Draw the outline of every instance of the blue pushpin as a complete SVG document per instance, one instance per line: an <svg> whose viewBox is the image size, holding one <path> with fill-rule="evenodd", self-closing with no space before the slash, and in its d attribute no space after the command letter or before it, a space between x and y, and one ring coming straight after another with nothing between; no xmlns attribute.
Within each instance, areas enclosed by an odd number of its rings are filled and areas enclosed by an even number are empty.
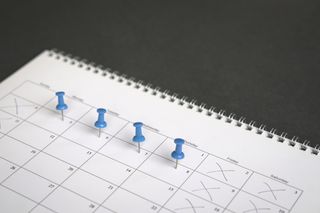
<svg viewBox="0 0 320 213"><path fill-rule="evenodd" d="M140 153L140 143L144 141L145 141L145 137L142 134L142 129L143 123L141 122L136 122L132 125L135 127L135 135L132 140L138 144L138 153Z"/></svg>
<svg viewBox="0 0 320 213"><path fill-rule="evenodd" d="M64 98L65 93L62 91L58 91L60 92L56 92L56 96L58 97L58 103L56 107L56 110L60 110L61 111L61 115L62 121L64 120L64 116L63 111L67 109L68 109L68 105L66 103L65 105Z"/></svg>
<svg viewBox="0 0 320 213"><path fill-rule="evenodd" d="M101 133L101 129L106 127L107 125L106 120L105 122L104 114L106 113L106 109L102 108L98 108L97 110L98 114L98 119L95 123L95 128L96 126L99 130L98 136L100 137Z"/></svg>
<svg viewBox="0 0 320 213"><path fill-rule="evenodd" d="M184 139L178 138L177 137L174 141L174 142L176 145L175 152L174 150L171 154L172 158L176 159L176 163L175 167L177 170L178 164L178 160L180 160L184 158L184 153L182 151L182 146L184 143L185 142Z"/></svg>

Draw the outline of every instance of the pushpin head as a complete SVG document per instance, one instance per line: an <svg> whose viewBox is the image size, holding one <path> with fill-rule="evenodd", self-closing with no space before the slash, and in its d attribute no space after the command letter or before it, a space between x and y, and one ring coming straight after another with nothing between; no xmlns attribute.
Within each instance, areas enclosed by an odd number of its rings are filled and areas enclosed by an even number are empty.
<svg viewBox="0 0 320 213"><path fill-rule="evenodd" d="M98 108L97 110L98 114L102 114L101 113L103 114L106 113L106 109L102 108Z"/></svg>
<svg viewBox="0 0 320 213"><path fill-rule="evenodd" d="M177 145L183 145L185 141L183 140L185 139L177 138L174 140L174 143Z"/></svg>
<svg viewBox="0 0 320 213"><path fill-rule="evenodd" d="M142 129L141 129L143 125L143 123L141 122L136 122L132 125L136 128L136 133L134 137L133 136L133 141L136 142L140 143L141 142L145 141L145 137L142 134Z"/></svg>
<svg viewBox="0 0 320 213"><path fill-rule="evenodd" d="M175 160L180 160L184 158L185 155L184 154L182 151L182 146L184 143L184 139L178 138L177 137L174 141L175 145L176 143L176 147L175 152L174 150L171 154L172 158L177 159Z"/></svg>
<svg viewBox="0 0 320 213"><path fill-rule="evenodd" d="M56 96L58 97L58 103L56 107L57 110L66 110L68 108L67 104L64 103L64 97L65 93L62 91L58 91L60 92L56 92Z"/></svg>
<svg viewBox="0 0 320 213"><path fill-rule="evenodd" d="M143 125L143 123L141 122L136 122L132 125L137 128L141 128Z"/></svg>
<svg viewBox="0 0 320 213"><path fill-rule="evenodd" d="M95 127L100 128L104 128L108 125L107 124L104 119L104 114L106 113L106 109L102 108L98 108L97 110L98 114L98 119L95 123Z"/></svg>
<svg viewBox="0 0 320 213"><path fill-rule="evenodd" d="M66 93L62 91L58 91L57 93L56 91L56 96L64 96L65 94Z"/></svg>

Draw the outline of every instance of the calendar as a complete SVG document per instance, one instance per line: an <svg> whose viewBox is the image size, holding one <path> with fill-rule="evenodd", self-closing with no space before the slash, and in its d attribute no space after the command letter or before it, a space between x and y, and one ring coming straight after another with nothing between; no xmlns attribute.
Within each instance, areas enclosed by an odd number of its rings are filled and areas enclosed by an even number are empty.
<svg viewBox="0 0 320 213"><path fill-rule="evenodd" d="M243 121L201 107L108 71L54 51L45 51L9 78L0 84L0 204L1 212L68 212L95 212L99 213L120 212L161 212L194 213L198 212L237 213L269 213L320 212L320 205L316 196L320 189L318 182L320 177L319 166L320 161L316 150L310 147L300 150L304 145L273 133L265 131ZM185 158L180 160L177 169L171 153L175 150L174 139L178 137L186 139L183 148ZM142 130L145 140L141 145L141 150L137 153L137 144L133 142L136 120L144 123ZM106 107L105 119L107 124L98 137L98 131L94 124L97 119L97 108ZM56 92L61 90L65 92L64 102L68 104L68 109L64 110L63 119L56 108L57 102Z"/></svg>

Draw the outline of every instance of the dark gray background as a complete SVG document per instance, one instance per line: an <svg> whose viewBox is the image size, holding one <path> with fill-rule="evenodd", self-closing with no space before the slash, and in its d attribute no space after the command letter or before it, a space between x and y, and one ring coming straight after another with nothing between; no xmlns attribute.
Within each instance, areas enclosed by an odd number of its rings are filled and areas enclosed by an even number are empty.
<svg viewBox="0 0 320 213"><path fill-rule="evenodd" d="M184 1L69 1L24 1L2 4L0 47L1 65L0 80L5 78L46 48L56 48L96 62L159 87L170 90L216 107L256 121L278 130L288 132L289 136L299 136L302 141L306 139L310 140L312 145L318 144L320 136L320 113L319 106L320 76L320 1L271 0L263 1L213 1L195 1L191 3Z"/></svg>

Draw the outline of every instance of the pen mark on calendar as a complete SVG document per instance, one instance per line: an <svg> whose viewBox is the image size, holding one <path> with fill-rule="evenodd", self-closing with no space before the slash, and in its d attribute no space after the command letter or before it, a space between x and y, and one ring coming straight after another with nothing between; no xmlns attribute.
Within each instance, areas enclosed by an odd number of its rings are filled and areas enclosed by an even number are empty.
<svg viewBox="0 0 320 213"><path fill-rule="evenodd" d="M20 109L21 107L25 108L23 107L35 107L35 105L29 104L23 104L19 105L17 100L18 99L14 98L14 105L10 105L0 106L1 109L10 108L15 108L15 114L18 115L19 115Z"/></svg>
<svg viewBox="0 0 320 213"><path fill-rule="evenodd" d="M176 208L175 211L186 210L187 210L191 209L193 213L196 213L197 212L196 209L203 208L205 207L203 206L194 206L192 202L188 199L186 198L185 200L187 201L189 205L186 207Z"/></svg>
<svg viewBox="0 0 320 213"><path fill-rule="evenodd" d="M15 108L16 110L16 114L17 116L19 111L18 110L18 105L17 100L18 99L14 98Z"/></svg>
<svg viewBox="0 0 320 213"><path fill-rule="evenodd" d="M272 209L268 208L258 208L254 202L250 200L249 201L253 207L254 208L243 211L243 213L247 213L252 212L258 213L262 211L269 211Z"/></svg>
<svg viewBox="0 0 320 213"><path fill-rule="evenodd" d="M210 187L210 188L205 186L203 182L201 180L200 182L202 186L202 188L192 190L193 192L202 191L206 191L207 195L208 194L209 198L212 202L212 199L213 201L211 193L208 191L211 190L220 189L220 187Z"/></svg>
<svg viewBox="0 0 320 213"><path fill-rule="evenodd" d="M228 180L226 176L225 172L233 172L236 170L225 170L221 167L219 163L216 162L216 163L219 168L219 170L211 171L207 172L208 174L211 173L220 172L225 180L226 181L228 182Z"/></svg>
<svg viewBox="0 0 320 213"><path fill-rule="evenodd" d="M275 192L287 191L284 189L272 189L270 185L269 184L264 182L264 183L268 189L269 190L266 190L258 192L258 194L269 193L271 193L274 199L277 200L276 194Z"/></svg>

